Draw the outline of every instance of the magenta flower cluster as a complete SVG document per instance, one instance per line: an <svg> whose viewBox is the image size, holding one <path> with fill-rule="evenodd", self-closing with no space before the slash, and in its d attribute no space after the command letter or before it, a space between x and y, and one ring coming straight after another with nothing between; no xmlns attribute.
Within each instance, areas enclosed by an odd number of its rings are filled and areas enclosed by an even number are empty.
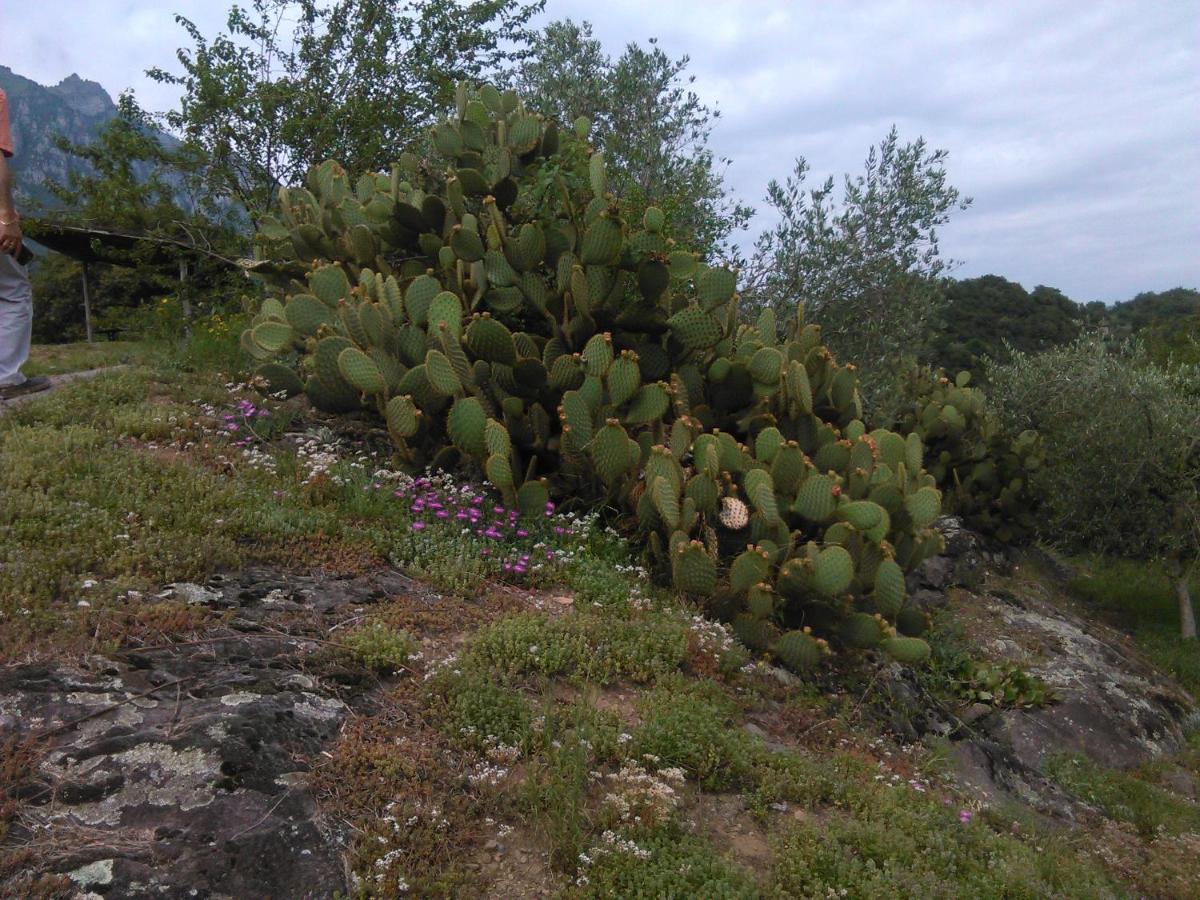
<svg viewBox="0 0 1200 900"><path fill-rule="evenodd" d="M557 554L542 543L548 532L549 520L554 520L553 533L559 537L575 535L576 531L568 521L556 519L554 502L546 502L540 524L523 519L519 510L511 509L490 499L483 489L468 485L448 489L434 478L422 477L392 491L395 497L406 503L413 517L410 527L414 532L423 532L433 527L450 528L500 546L480 548L480 556L496 560L503 572L515 576L524 576L543 558L552 562ZM383 484L376 482L371 488L382 491Z"/></svg>
<svg viewBox="0 0 1200 900"><path fill-rule="evenodd" d="M248 399L239 399L235 405L236 412L229 412L222 416L223 428L231 437L235 437L234 446L244 447L254 443L257 438L251 426L253 421L267 414L267 410L256 405Z"/></svg>

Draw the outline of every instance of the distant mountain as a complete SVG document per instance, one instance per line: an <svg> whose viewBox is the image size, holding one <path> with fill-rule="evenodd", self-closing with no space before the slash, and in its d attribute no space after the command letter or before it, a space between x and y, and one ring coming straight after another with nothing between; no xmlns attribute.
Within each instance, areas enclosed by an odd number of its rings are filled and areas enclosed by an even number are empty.
<svg viewBox="0 0 1200 900"><path fill-rule="evenodd" d="M51 198L45 186L50 181L64 182L69 172L82 163L54 147L54 137L61 134L72 141L82 143L94 138L100 128L117 114L117 106L107 92L96 82L85 80L74 74L53 86L43 86L14 72L8 67L0 66L0 87L7 93L16 154L11 164L14 171L19 201L27 204L30 200L48 202Z"/></svg>

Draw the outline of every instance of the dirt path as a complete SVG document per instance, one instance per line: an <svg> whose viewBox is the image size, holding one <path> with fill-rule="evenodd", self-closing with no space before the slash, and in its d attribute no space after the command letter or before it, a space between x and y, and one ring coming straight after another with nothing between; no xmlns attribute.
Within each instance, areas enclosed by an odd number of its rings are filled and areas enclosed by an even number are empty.
<svg viewBox="0 0 1200 900"><path fill-rule="evenodd" d="M48 390L19 396L8 399L0 399L0 416L6 411L38 397L48 396L61 387L79 381L88 380L104 374L119 371L129 367L126 365L117 365L50 376L51 386Z"/></svg>

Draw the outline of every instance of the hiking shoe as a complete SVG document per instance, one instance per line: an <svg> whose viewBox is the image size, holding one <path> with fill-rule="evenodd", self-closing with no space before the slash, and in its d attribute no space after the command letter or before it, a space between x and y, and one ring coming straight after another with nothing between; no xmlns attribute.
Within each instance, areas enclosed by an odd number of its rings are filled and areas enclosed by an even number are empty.
<svg viewBox="0 0 1200 900"><path fill-rule="evenodd" d="M0 400L4 400L49 389L52 385L50 379L46 376L33 376L18 384L12 385L0 386Z"/></svg>

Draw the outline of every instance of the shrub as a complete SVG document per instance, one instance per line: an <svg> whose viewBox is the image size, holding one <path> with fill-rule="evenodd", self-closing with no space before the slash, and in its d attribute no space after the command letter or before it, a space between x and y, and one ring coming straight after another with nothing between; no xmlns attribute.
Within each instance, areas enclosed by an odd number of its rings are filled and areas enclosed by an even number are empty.
<svg viewBox="0 0 1200 900"><path fill-rule="evenodd" d="M1195 803L1147 782L1135 772L1103 769L1084 756L1054 756L1045 762L1046 773L1080 800L1098 806L1110 818L1132 824L1144 838L1152 838L1163 832L1170 834L1185 832L1200 834L1200 807Z"/></svg>
<svg viewBox="0 0 1200 900"><path fill-rule="evenodd" d="M617 831L605 830L597 842L580 856L575 888L566 896L585 898L639 897L703 897L718 900L748 900L761 895L749 870L737 864L724 860L710 843L676 825L656 831L647 837L627 838Z"/></svg>
<svg viewBox="0 0 1200 900"><path fill-rule="evenodd" d="M735 705L714 682L688 682L678 678L668 678L660 682L641 704L642 723L633 733L628 752L631 759L652 764L656 768L680 768L707 789L718 790L732 786L745 776L756 744L749 734L727 724L737 711Z"/></svg>
<svg viewBox="0 0 1200 900"><path fill-rule="evenodd" d="M1097 336L1086 336L1071 344L1036 356L1014 353L1010 362L989 367L988 378L1008 430L1034 428L1046 443L1045 465L1031 476L1033 489L1043 498L1041 536L1057 545L1120 556L1168 560L1176 576L1181 622L1185 636L1195 635L1187 583L1200 546L1200 459L1196 437L1200 430L1200 367L1182 367L1169 371L1151 365L1136 342L1116 344Z"/></svg>
<svg viewBox="0 0 1200 900"><path fill-rule="evenodd" d="M685 659L688 647L686 621L674 616L659 614L623 620L610 615L579 613L560 619L537 616L518 616L507 618L480 631L471 646L472 657L503 672L552 676L568 674L599 683L607 683L624 678L639 682L651 682L661 675L677 670Z"/></svg>
<svg viewBox="0 0 1200 900"><path fill-rule="evenodd" d="M800 669L816 664L832 644L857 648L882 647L906 662L921 661L929 650L918 638L897 638L892 624L904 605L904 572L941 548L941 538L931 527L941 505L918 438L864 428L855 367L835 361L816 326L792 321L783 342L769 310L755 325L739 324L735 275L675 246L655 208L634 225L607 189L604 158L587 146L585 122L568 131L530 114L515 95L484 86L477 94L460 87L455 116L433 128L432 142L447 171L408 155L387 176L365 174L354 183L334 161L312 168L305 186L280 189L281 220L263 219L258 248L289 281L279 297L267 298L241 342L273 390L304 391L315 406L337 414L368 410L385 421L402 462L413 469L479 465L510 507L537 517L553 499L616 506L634 518L659 569L684 593L712 599L738 619L742 640Z"/></svg>
<svg viewBox="0 0 1200 900"><path fill-rule="evenodd" d="M853 816L835 814L817 823L800 825L786 831L777 843L772 885L767 897L836 897L844 886L852 885L855 898L924 897L1117 897L1121 894L1096 865L1046 836L1034 846L1011 835L994 832L983 815L942 804L925 794L900 788L877 792L870 804L856 810Z"/></svg>
<svg viewBox="0 0 1200 900"><path fill-rule="evenodd" d="M403 669L416 650L415 640L406 632L394 630L379 623L373 623L357 629L342 639L342 645L353 658L367 669L382 674L391 674Z"/></svg>

